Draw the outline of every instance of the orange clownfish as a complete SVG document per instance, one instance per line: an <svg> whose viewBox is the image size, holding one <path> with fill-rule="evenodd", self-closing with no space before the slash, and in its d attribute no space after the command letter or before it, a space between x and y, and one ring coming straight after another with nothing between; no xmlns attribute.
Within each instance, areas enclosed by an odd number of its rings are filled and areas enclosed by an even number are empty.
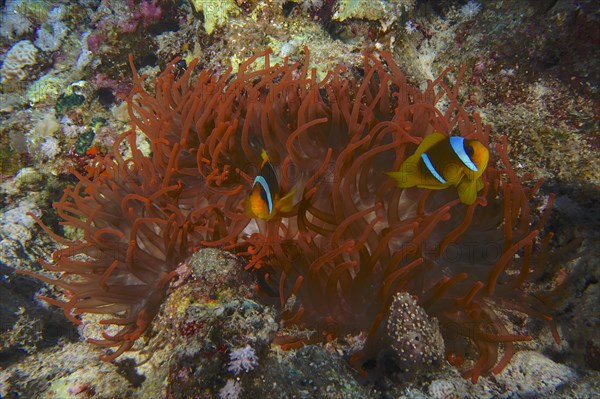
<svg viewBox="0 0 600 399"><path fill-rule="evenodd" d="M274 217L277 211L289 212L293 206L294 190L281 197L280 188L275 170L269 159L264 149L261 152L262 163L260 172L254 180L251 193L246 199L246 212L249 217L269 220Z"/></svg>
<svg viewBox="0 0 600 399"><path fill-rule="evenodd" d="M400 188L417 187L438 190L452 186L456 187L461 202L468 204L474 204L478 193L484 186L481 176L487 167L489 156L489 151L483 144L475 140L466 140L462 137L454 136L449 137L437 132L424 138L413 155L409 156L402 164L399 171L387 173L394 179Z"/></svg>

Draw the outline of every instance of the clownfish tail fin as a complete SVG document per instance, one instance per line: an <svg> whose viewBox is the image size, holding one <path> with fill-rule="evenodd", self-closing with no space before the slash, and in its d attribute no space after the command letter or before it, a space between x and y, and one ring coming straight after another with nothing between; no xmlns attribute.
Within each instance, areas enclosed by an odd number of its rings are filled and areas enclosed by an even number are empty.
<svg viewBox="0 0 600 399"><path fill-rule="evenodd" d="M399 170L391 172L387 172L387 175L394 179L398 187L403 188L413 187L419 184L418 159L419 155L415 154L406 159L402 164Z"/></svg>

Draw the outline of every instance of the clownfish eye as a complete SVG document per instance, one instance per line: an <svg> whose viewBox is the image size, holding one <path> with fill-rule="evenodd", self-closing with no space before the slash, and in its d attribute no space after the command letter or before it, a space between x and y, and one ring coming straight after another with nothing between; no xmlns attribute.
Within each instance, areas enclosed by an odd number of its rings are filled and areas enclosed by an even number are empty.
<svg viewBox="0 0 600 399"><path fill-rule="evenodd" d="M464 147L466 154L470 157L474 154L474 150L473 147L469 144L467 144L465 143Z"/></svg>

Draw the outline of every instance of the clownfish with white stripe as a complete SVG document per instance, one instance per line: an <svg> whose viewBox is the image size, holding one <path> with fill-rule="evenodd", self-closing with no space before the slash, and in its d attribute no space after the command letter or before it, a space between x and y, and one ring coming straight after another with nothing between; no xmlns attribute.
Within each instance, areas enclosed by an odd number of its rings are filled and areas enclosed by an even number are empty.
<svg viewBox="0 0 600 399"><path fill-rule="evenodd" d="M387 172L397 183L400 188L418 187L435 190L444 189L452 186L456 187L461 202L469 205L474 203L478 192L483 188L484 184L481 177L487 166L489 159L489 151L483 144L476 140L466 140L462 137L454 136L449 137L437 132L424 138L417 148L416 152L405 160L397 172Z"/></svg>
<svg viewBox="0 0 600 399"><path fill-rule="evenodd" d="M246 199L246 213L249 217L269 220L273 218L277 212L288 212L293 208L294 190L281 197L281 191L275 170L264 148L261 152L262 164L259 174L255 178L252 187L252 191Z"/></svg>

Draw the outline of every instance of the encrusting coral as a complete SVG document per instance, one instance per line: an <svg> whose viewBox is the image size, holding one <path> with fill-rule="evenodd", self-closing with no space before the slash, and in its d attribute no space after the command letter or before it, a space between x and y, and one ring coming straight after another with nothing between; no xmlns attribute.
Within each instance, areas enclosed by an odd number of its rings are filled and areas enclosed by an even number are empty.
<svg viewBox="0 0 600 399"><path fill-rule="evenodd" d="M54 205L65 224L81 229L82 239L68 240L43 227L66 247L53 253L52 263L41 262L46 270L64 273L58 280L25 271L66 291L66 300L44 299L63 308L68 318L78 323L78 313L97 313L107 317L99 323L112 327L93 343L117 349L103 358L110 361L131 348L155 317L177 265L199 247L212 246L235 252L248 258L246 269L255 271L264 297L278 297L283 324L305 326L319 331L309 340L282 333L276 340L285 348L360 332L368 333L366 349L352 358L359 367L380 350L376 344L386 332L385 320L395 295L403 291L412 295L429 316L437 318L442 334L454 337L446 342L446 356L460 366L471 341L479 351L477 362L464 365L464 376L475 381L482 373L501 371L515 352L514 342L531 338L513 332L494 309L514 309L551 322L552 318L541 296L530 295L523 286L545 269L550 236L541 234L552 200L539 216L532 215L529 204L542 182L527 188L509 165L505 140L491 149L490 165L483 176L485 186L472 206L461 203L454 188L437 191L416 188L402 189L385 173L397 169L425 137L434 132L474 139L489 147L489 129L477 114L470 116L458 102L458 90L464 69L452 76L450 67L422 91L410 85L389 54L366 55L359 81L341 66L319 82L310 68L307 48L303 62L270 65L270 50L252 57L241 65L236 75L203 70L195 77L193 61L183 73L173 62L155 81L153 94L144 89L145 78L134 69L134 86L128 102L133 127L114 144L112 155L97 160L86 176L75 173L79 181ZM281 191L296 193L293 209L251 224L243 205L261 164L261 149L265 150L280 177ZM152 155L146 156L136 147L136 131L141 131L151 141ZM131 150L130 158L120 155L125 143Z"/></svg>

